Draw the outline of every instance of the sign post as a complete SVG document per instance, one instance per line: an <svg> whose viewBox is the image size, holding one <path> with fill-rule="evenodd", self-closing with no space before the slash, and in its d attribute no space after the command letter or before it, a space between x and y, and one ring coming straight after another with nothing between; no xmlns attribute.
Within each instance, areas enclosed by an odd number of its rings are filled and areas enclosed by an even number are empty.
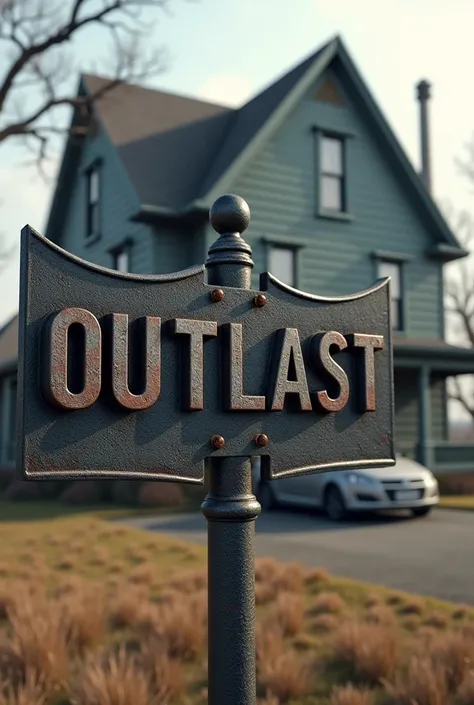
<svg viewBox="0 0 474 705"><path fill-rule="evenodd" d="M208 679L209 705L254 705L256 696L255 593L254 573L255 553L255 520L260 512L260 505L253 494L251 456L249 451L248 455L211 459L208 466L209 492L202 506L202 511L208 522L208 592L209 614ZM234 287L244 290L250 290L253 264L251 248L239 235L249 227L250 215L247 204L241 199L222 198L214 204L210 212L210 223L220 236L210 249L206 264L209 284L216 286L213 297L221 300L222 286ZM236 368L230 386L230 393L238 392L241 407L257 397L243 397L242 367L240 363ZM218 435L213 444L225 443L225 438Z"/></svg>
<svg viewBox="0 0 474 705"><path fill-rule="evenodd" d="M252 250L241 236L251 220L247 203L235 195L218 198L210 210L211 225L220 235L210 249L206 265L167 275L125 274L93 265L67 253L26 226L22 231L18 387L18 468L26 479L138 478L202 484L205 470L209 492L201 508L208 522L209 616L209 705L254 705L256 696L255 655L254 525L261 508L252 491L251 457L260 455L263 478L272 479L327 470L392 465L395 461L393 439L393 373L388 279L377 281L371 288L350 296L328 298L300 292L266 273L261 275L259 290L251 290Z"/></svg>

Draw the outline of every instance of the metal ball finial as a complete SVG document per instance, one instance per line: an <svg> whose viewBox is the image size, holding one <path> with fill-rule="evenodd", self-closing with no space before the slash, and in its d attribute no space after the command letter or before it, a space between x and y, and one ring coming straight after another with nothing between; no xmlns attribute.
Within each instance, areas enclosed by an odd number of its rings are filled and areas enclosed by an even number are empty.
<svg viewBox="0 0 474 705"><path fill-rule="evenodd" d="M242 233L248 228L250 221L250 210L246 201L242 198L233 194L227 194L218 198L213 204L210 209L209 216L211 224L214 230L221 235L227 233Z"/></svg>

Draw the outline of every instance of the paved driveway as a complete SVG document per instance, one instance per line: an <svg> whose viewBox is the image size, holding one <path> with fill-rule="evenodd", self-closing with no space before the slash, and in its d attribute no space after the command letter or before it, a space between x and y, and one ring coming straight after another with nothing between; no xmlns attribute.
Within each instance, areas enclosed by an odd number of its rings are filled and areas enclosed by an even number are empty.
<svg viewBox="0 0 474 705"><path fill-rule="evenodd" d="M257 521L257 555L271 556L284 561L299 561L312 566L321 565L340 575L450 600L474 604L474 513L438 509L428 518L414 520L399 516L365 518L335 526L323 517L300 512L281 511L262 514ZM151 517L127 520L129 524L178 536L183 539L202 543L206 542L206 523L203 517L199 513L155 518Z"/></svg>

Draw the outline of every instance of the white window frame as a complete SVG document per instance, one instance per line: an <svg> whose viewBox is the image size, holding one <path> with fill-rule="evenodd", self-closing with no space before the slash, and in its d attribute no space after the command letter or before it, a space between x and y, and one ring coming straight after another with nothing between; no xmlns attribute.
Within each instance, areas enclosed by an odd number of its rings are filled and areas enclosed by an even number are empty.
<svg viewBox="0 0 474 705"><path fill-rule="evenodd" d="M100 165L97 161L89 167L85 172L86 180L86 240L94 240L100 237L100 218L101 200L102 182Z"/></svg>
<svg viewBox="0 0 474 705"><path fill-rule="evenodd" d="M291 244L272 242L268 244L267 257L267 270L277 278L293 288L297 288L298 272L298 264L297 260L298 248ZM291 252L292 260L292 281L290 282L282 280L278 274L275 268L272 267L272 253L278 250L287 252Z"/></svg>
<svg viewBox="0 0 474 705"><path fill-rule="evenodd" d="M347 175L346 172L346 141L344 136L322 131L319 136L319 162L318 166L319 174L319 194L320 210L325 213L329 213L337 215L347 213L346 184ZM340 208L335 208L328 205L323 202L323 194L324 192L323 183L326 178L335 181L339 184L340 200ZM325 141L332 141L337 142L340 146L340 166L333 168L328 165L324 166L324 147Z"/></svg>
<svg viewBox="0 0 474 705"><path fill-rule="evenodd" d="M405 332L406 324L404 274L404 261L386 258L382 258L378 260L378 276L383 277L390 276L392 280L391 283L391 299L390 299L392 315L392 329L396 332ZM398 272L397 281L389 270L392 268ZM397 313L398 322L395 326L395 318L393 312L395 309ZM394 291L396 292L398 287L398 296L394 295ZM385 272L384 267L388 267Z"/></svg>

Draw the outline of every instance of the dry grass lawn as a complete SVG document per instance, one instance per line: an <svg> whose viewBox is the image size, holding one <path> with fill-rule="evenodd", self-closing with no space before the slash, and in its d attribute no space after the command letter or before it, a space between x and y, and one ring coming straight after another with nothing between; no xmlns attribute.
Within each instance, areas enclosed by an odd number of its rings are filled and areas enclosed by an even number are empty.
<svg viewBox="0 0 474 705"><path fill-rule="evenodd" d="M457 509L474 510L474 494L468 494L466 495L450 495L444 496L440 498L440 506L444 508Z"/></svg>
<svg viewBox="0 0 474 705"><path fill-rule="evenodd" d="M206 631L207 609L205 549L128 529L85 516L0 524L0 705L206 705ZM260 705L474 705L474 609L412 596L333 577L322 568L308 570L297 564L282 564L270 559L260 559L256 568L258 697Z"/></svg>

